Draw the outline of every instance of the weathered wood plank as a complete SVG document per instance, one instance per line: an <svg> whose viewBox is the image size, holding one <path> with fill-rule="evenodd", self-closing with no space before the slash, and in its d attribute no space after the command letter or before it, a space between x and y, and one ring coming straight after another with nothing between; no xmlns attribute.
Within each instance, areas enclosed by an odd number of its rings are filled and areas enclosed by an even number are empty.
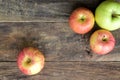
<svg viewBox="0 0 120 80"><path fill-rule="evenodd" d="M66 0L68 1L64 0L0 0L0 22L14 22L18 21L22 22L25 21L30 22L28 21L37 22L67 22L68 20L68 18L72 11L76 8L81 6L88 7L90 9L94 12L94 11L96 7L101 1L102 0Z"/></svg>
<svg viewBox="0 0 120 80"><path fill-rule="evenodd" d="M108 62L110 63L106 62L46 62L45 68L39 73L37 75L31 76L27 76L21 73L21 71L19 71L18 66L17 68L16 62L0 62L0 80L119 80L120 78L120 62Z"/></svg>
<svg viewBox="0 0 120 80"><path fill-rule="evenodd" d="M0 23L0 61L16 61L19 51L25 47L31 46L39 48L44 54L46 58L46 61L120 61L120 40L120 36L117 34L120 33L120 30L119 30L112 32L116 39L116 45L113 51L108 54L103 56L97 55L90 51L89 44L89 37L91 33L91 32L85 35L85 37L83 37L80 35L74 33L70 28L68 24L68 23L30 23L26 23L22 22L24 23Z"/></svg>

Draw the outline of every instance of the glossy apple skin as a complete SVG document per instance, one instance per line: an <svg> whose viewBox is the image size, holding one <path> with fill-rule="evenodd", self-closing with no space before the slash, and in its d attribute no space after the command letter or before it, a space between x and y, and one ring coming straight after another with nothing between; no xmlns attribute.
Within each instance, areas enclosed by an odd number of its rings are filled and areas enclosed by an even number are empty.
<svg viewBox="0 0 120 80"><path fill-rule="evenodd" d="M25 48L20 52L18 57L17 62L19 68L24 74L29 75L33 75L38 73L43 69L44 65L44 63L45 59L43 55L38 49L32 47L28 47L26 48ZM30 63L29 61L30 59Z"/></svg>
<svg viewBox="0 0 120 80"><path fill-rule="evenodd" d="M95 20L98 25L102 28L110 31L116 30L120 28L120 3L113 1L104 1L96 8L95 13ZM117 14L115 18L115 15L114 17L111 15L114 15Z"/></svg>
<svg viewBox="0 0 120 80"><path fill-rule="evenodd" d="M112 51L115 45L115 40L111 32L107 31L108 30L104 30L100 29L102 30L98 30L93 33L90 38L90 47L93 52L99 54L104 55L102 54L106 54Z"/></svg>
<svg viewBox="0 0 120 80"><path fill-rule="evenodd" d="M87 33L93 28L94 24L94 16L92 12L92 11L89 10L89 9L82 7L80 8L76 8L78 9L74 10L70 16L69 20L69 24L72 30L77 33L80 34L86 34ZM84 19L84 20L81 19L85 18Z"/></svg>

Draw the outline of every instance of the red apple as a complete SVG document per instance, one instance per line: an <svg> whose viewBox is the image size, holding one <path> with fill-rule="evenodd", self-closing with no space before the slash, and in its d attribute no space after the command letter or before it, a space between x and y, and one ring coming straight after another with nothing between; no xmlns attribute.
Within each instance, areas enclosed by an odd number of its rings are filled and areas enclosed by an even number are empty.
<svg viewBox="0 0 120 80"><path fill-rule="evenodd" d="M69 20L69 24L72 30L77 33L79 34L83 34L87 33L93 28L94 24L94 16L91 10L90 10L86 8L82 7L80 8L76 8L78 9L74 10L70 16Z"/></svg>
<svg viewBox="0 0 120 80"><path fill-rule="evenodd" d="M98 30L93 33L90 38L90 46L92 51L98 54L102 54L100 55L105 54L106 54L113 50L113 49L115 45L115 40L111 32L107 31L108 30L104 30L100 29L102 30Z"/></svg>
<svg viewBox="0 0 120 80"><path fill-rule="evenodd" d="M45 59L43 55L38 49L30 47L26 47L28 48L24 48L19 54L17 61L19 69L25 74L28 75L32 75L36 74L42 70L44 66L44 63Z"/></svg>

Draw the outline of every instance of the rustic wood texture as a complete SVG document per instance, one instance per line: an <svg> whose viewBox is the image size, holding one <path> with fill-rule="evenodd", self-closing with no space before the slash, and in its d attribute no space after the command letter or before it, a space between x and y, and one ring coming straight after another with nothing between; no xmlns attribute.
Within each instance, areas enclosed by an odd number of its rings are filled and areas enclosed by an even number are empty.
<svg viewBox="0 0 120 80"><path fill-rule="evenodd" d="M1 23L0 26L0 48L0 61L16 61L19 51L25 47L26 47L30 46L39 48L44 54L46 58L46 61L120 61L120 53L119 55L120 49L119 50L120 46L120 36L116 34L120 33L120 30L119 30L112 32L116 39L116 45L113 51L106 55L99 55L95 54L90 50L89 43L89 39L90 35L92 32L89 33L84 36L74 33L70 28L68 24L69 23L56 23L58 22L52 23L40 22L38 23L26 23L22 22L24 23Z"/></svg>
<svg viewBox="0 0 120 80"><path fill-rule="evenodd" d="M5 22L3 21L7 22L5 21L12 22L16 22L21 21L19 22L23 21L32 22L65 22L67 21L70 14L75 8L82 6L87 7L92 10L94 11L96 7L100 2L100 0L90 0L92 1L84 0L66 0L68 1L64 0L0 0L0 21Z"/></svg>
<svg viewBox="0 0 120 80"><path fill-rule="evenodd" d="M36 75L31 76L27 76L21 73L18 68L16 64L16 62L1 62L0 65L0 80L119 80L120 78L120 66L119 62L46 62L45 68L38 74Z"/></svg>
<svg viewBox="0 0 120 80"><path fill-rule="evenodd" d="M118 34L120 33L120 29L112 32L115 37L116 41L116 44L114 50L108 54L103 56L94 54L90 49L89 44L89 39L90 35L99 27L96 24L93 30L87 34L83 36L75 33L71 30L68 23L68 19L72 11L78 7L79 7L83 6L88 8L94 12L97 6L103 0L0 0L0 54L0 80L120 80L120 48L120 37ZM31 76L27 76L25 75L18 69L16 61L19 53L21 49L22 49L29 46L36 47L40 50L42 51L46 58L45 67L39 74Z"/></svg>

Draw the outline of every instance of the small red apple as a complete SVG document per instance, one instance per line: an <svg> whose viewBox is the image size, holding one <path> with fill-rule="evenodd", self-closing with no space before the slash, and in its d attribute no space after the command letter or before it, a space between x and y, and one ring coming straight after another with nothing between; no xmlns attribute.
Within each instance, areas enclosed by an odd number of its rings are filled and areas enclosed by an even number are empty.
<svg viewBox="0 0 120 80"><path fill-rule="evenodd" d="M100 29L102 30L98 30L93 33L90 38L90 46L92 51L98 54L102 54L100 55L105 54L106 54L113 50L113 49L115 45L115 40L111 32L107 31L108 30L104 30Z"/></svg>
<svg viewBox="0 0 120 80"><path fill-rule="evenodd" d="M17 62L19 68L24 74L28 75L32 75L36 74L42 70L44 66L44 63L45 59L43 55L38 49L32 47L28 47L26 48L25 48L20 52L18 57Z"/></svg>
<svg viewBox="0 0 120 80"><path fill-rule="evenodd" d="M91 10L88 9L83 7L79 7L81 8L78 8L72 12L72 14L70 16L69 20L69 24L72 30L77 33L79 34L83 34L87 33L93 28L94 24L94 16Z"/></svg>

